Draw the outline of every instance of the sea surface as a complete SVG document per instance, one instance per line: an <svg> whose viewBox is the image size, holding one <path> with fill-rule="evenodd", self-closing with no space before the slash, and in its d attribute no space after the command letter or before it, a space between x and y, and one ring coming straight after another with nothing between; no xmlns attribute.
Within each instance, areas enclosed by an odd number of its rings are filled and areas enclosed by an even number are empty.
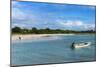
<svg viewBox="0 0 100 67"><path fill-rule="evenodd" d="M14 42L12 42L11 47L11 64L12 66L21 65L31 65L44 64L59 63L77 62L90 61L95 61L96 59L96 48L95 35L93 34L85 34L83 35L80 34L76 35L64 35L54 36L46 37L42 37L39 39L23 40L18 41ZM84 48L74 49L71 48L72 42L89 42L93 43L89 46Z"/></svg>

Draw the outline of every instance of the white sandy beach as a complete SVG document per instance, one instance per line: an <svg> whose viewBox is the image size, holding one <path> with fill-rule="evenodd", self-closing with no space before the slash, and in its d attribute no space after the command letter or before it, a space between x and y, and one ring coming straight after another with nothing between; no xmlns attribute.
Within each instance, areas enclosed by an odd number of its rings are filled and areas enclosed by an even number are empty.
<svg viewBox="0 0 100 67"><path fill-rule="evenodd" d="M68 36L71 35L75 35L73 34L23 34L25 35L21 34L23 35L19 34L14 34L16 35L12 35L12 41L19 40L19 37L21 37L21 40L34 39L36 39L44 37L59 36L64 35Z"/></svg>

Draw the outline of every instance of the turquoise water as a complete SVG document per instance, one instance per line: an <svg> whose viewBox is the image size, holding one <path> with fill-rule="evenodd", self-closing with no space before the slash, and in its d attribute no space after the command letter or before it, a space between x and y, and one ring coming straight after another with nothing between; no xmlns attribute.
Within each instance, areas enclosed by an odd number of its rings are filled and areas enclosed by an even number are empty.
<svg viewBox="0 0 100 67"><path fill-rule="evenodd" d="M29 65L32 64L30 65L34 64L32 65L41 64L56 63L74 62L85 61L95 61L96 59L96 54L95 56L96 50L96 48L95 35L71 35L67 36L65 35L60 35L62 36L45 37L39 39L33 40L35 39L31 40L33 39L30 40L13 42L11 46L12 49L11 50L12 54L11 52L11 64L12 66L17 65ZM79 42L81 41L86 42L88 41L93 43L89 46L84 48L76 49L71 49L71 46L72 42Z"/></svg>

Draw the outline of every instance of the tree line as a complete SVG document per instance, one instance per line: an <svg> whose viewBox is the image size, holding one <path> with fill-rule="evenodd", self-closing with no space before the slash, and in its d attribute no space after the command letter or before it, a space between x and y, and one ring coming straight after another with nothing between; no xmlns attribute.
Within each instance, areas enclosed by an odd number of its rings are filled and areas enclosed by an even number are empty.
<svg viewBox="0 0 100 67"><path fill-rule="evenodd" d="M34 27L30 29L25 28L23 29L19 27L15 27L11 29L12 33L15 34L62 34L75 33L95 33L95 31L93 30L79 31L73 30L69 30L55 29L46 28L44 29L38 29L35 27Z"/></svg>

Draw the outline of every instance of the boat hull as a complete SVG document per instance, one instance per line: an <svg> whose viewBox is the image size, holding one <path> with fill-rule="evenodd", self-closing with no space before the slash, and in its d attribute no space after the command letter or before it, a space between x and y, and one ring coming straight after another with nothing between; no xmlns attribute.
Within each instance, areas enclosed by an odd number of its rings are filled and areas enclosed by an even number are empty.
<svg viewBox="0 0 100 67"><path fill-rule="evenodd" d="M91 42L87 42L85 43L79 43L75 44L77 43L73 44L72 43L72 48L82 48L87 47L91 45Z"/></svg>

